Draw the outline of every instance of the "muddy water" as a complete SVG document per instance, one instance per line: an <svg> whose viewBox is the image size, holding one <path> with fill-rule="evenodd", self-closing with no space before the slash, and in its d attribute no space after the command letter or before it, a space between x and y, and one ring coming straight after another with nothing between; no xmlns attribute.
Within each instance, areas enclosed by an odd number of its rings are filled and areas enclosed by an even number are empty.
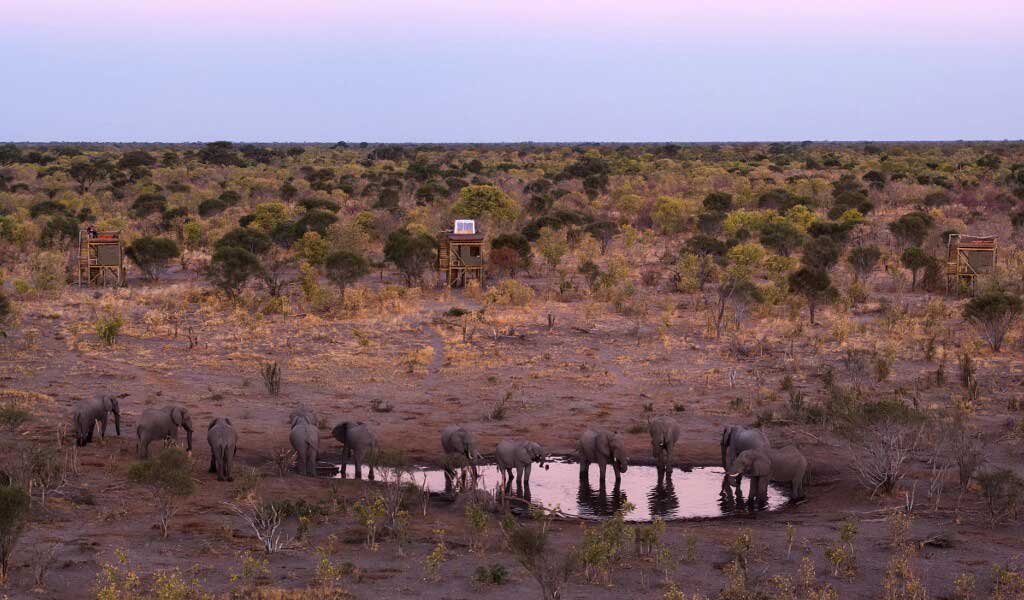
<svg viewBox="0 0 1024 600"><path fill-rule="evenodd" d="M570 458L554 458L547 470L534 465L530 476L529 499L532 503L559 510L564 514L589 519L607 518L628 502L636 508L626 516L627 521L642 522L659 518L670 520L723 517L736 512L737 498L721 495L724 471L719 467L695 467L689 470L675 469L668 484L658 485L656 467L635 465L622 474L620 485L616 487L613 472L609 466L605 490L600 487L598 466L591 464L588 484L580 480L579 465ZM417 468L415 480L422 483L426 475L426 486L433 492L445 492L444 470L436 468ZM495 465L481 465L478 470L478 487L493 491L502 480ZM788 500L779 488L769 484L767 510L778 510ZM740 512L747 509L742 495L739 499ZM748 491L749 481L745 479L742 486L744 496ZM513 484L512 493L518 492Z"/></svg>

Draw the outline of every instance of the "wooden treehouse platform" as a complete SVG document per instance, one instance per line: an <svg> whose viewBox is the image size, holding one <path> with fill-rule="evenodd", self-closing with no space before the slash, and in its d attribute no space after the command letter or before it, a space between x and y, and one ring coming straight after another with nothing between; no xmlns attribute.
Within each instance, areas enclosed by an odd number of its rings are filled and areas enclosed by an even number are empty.
<svg viewBox="0 0 1024 600"><path fill-rule="evenodd" d="M994 270L997 260L997 241L995 236L974 236L959 234L951 234L947 240L946 279L947 292L958 292L962 290L973 290L979 275L989 274Z"/></svg>
<svg viewBox="0 0 1024 600"><path fill-rule="evenodd" d="M108 285L119 286L124 284L125 280L124 255L124 247L120 231L104 231L91 233L82 229L79 233L78 250L78 273L77 282L79 286Z"/></svg>

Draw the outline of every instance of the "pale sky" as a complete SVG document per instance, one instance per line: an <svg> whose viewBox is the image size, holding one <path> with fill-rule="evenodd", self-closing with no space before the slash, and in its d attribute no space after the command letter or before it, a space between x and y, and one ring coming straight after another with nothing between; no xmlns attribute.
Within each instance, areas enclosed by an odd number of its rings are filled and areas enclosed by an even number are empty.
<svg viewBox="0 0 1024 600"><path fill-rule="evenodd" d="M861 140L1024 139L1024 3L1019 0L432 0L0 0L0 141L377 141L400 142Z"/></svg>

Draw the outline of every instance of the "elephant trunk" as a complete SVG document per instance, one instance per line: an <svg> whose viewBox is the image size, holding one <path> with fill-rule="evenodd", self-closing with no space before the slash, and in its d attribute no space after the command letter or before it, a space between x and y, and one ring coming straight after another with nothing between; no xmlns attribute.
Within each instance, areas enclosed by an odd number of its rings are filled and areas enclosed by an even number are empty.
<svg viewBox="0 0 1024 600"><path fill-rule="evenodd" d="M193 433L191 428L186 428L187 450L190 454L192 451L192 435Z"/></svg>
<svg viewBox="0 0 1024 600"><path fill-rule="evenodd" d="M121 417L119 411L114 411L114 421L115 429L117 436L121 436Z"/></svg>

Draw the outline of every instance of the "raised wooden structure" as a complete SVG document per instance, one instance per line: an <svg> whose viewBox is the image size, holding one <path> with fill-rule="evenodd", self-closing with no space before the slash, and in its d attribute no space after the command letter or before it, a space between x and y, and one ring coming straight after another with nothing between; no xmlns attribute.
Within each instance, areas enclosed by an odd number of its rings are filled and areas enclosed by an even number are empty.
<svg viewBox="0 0 1024 600"><path fill-rule="evenodd" d="M979 275L991 273L996 265L997 255L997 245L995 236L974 236L959 234L950 234L947 243L946 280L947 292L958 292L963 289L972 290Z"/></svg>
<svg viewBox="0 0 1024 600"><path fill-rule="evenodd" d="M482 252L484 241L484 235L476 231L475 223L471 221L456 221L455 228L441 233L438 237L438 270L443 276L443 283L450 287L463 286L469 280L481 281L484 275L484 262Z"/></svg>
<svg viewBox="0 0 1024 600"><path fill-rule="evenodd" d="M78 275L77 282L79 286L106 285L121 286L125 281L124 254L124 245L119 231L99 231L92 234L86 230L80 230L78 246Z"/></svg>

